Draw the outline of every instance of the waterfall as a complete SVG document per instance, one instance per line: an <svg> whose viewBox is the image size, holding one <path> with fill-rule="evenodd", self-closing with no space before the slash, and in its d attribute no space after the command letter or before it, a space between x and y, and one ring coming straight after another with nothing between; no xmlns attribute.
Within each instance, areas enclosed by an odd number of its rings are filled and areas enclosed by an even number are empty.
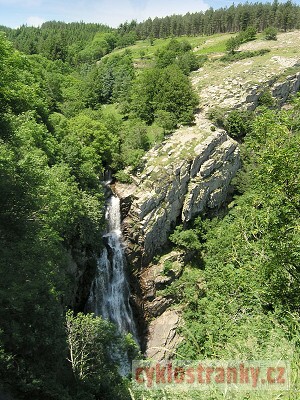
<svg viewBox="0 0 300 400"><path fill-rule="evenodd" d="M104 248L101 256L98 260L96 277L93 281L88 301L87 308L92 311L97 315L109 320L116 324L120 332L131 333L136 340L137 336L131 307L129 303L130 290L126 275L126 265L123 247L121 229L120 202L118 196L113 195L109 198L105 215L107 226L107 232L103 236Z"/></svg>

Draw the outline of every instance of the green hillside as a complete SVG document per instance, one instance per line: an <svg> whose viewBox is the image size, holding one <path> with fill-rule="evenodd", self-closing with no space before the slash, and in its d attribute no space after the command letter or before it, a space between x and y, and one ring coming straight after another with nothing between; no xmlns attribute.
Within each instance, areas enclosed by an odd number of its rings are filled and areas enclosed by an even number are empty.
<svg viewBox="0 0 300 400"><path fill-rule="evenodd" d="M38 29L24 26L17 29L1 27L0 40L0 399L2 390L16 400L185 399L297 399L299 362L300 198L299 188L300 100L296 93L281 102L272 94L277 86L298 76L300 71L299 33L300 23L300 7L289 2L277 3L247 4L214 11L123 24L117 29L98 24L47 22ZM179 220L163 252L175 251L182 254L183 265L182 274L159 295L171 298L173 308L180 310L183 318L180 334L184 339L177 349L178 357L192 360L208 358L223 359L282 359L292 361L292 388L286 392L221 394L217 392L171 395L166 392L135 392L128 377L120 376L118 355L126 351L130 358L142 357L131 335L121 335L113 324L83 312L102 249L106 190L103 184L106 171L111 171L116 181L128 184L140 180L150 150L168 144L170 152L177 149L184 160L190 157L184 145L187 138L207 137L218 129L225 129L231 137L238 141L241 149L242 167L232 185L230 199L217 214L204 214L184 225ZM153 158L153 167L163 165L167 173L172 156ZM275 28L275 37L268 41L267 27ZM246 108L251 96L254 106ZM154 262L159 262L161 253L155 255ZM131 264L132 272L140 267ZM170 262L164 272L173 268Z"/></svg>

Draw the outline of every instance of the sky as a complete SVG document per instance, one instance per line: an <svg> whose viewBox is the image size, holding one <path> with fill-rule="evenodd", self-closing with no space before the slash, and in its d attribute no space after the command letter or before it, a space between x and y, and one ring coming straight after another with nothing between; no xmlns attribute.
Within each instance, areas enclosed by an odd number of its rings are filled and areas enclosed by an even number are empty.
<svg viewBox="0 0 300 400"><path fill-rule="evenodd" d="M103 23L116 28L120 23L133 20L142 21L150 17L152 18L156 16L160 17L175 14L184 14L188 12L204 11L210 7L217 8L231 5L234 0L60 0L0 0L0 25L8 26L14 28L24 24L31 26L38 26L47 21L52 20L70 22L78 21ZM244 0L237 0L236 3L245 2ZM300 0L296 0L297 4Z"/></svg>

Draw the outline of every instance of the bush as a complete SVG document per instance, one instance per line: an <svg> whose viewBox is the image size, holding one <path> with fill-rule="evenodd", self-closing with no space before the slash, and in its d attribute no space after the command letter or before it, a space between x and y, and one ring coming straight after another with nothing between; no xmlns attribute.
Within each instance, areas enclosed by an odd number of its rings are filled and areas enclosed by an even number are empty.
<svg viewBox="0 0 300 400"><path fill-rule="evenodd" d="M224 126L229 135L234 138L241 138L245 136L251 129L251 123L253 118L252 113L248 111L244 111L234 110L227 116L224 122Z"/></svg>
<svg viewBox="0 0 300 400"><path fill-rule="evenodd" d="M271 93L269 89L268 89L264 91L260 94L258 101L258 105L260 106L264 106L270 108L274 107L276 104L275 99L273 98Z"/></svg>
<svg viewBox="0 0 300 400"><path fill-rule="evenodd" d="M241 42L238 36L237 36L230 38L226 43L226 51L227 51L232 54L238 49L241 44Z"/></svg>
<svg viewBox="0 0 300 400"><path fill-rule="evenodd" d="M240 38L241 43L245 43L253 40L256 38L256 34L257 32L255 27L251 26L249 26L245 31L239 32L241 33L237 36Z"/></svg>
<svg viewBox="0 0 300 400"><path fill-rule="evenodd" d="M122 183L126 183L128 184L132 183L132 179L130 175L126 172L124 170L120 170L114 175L117 180Z"/></svg>
<svg viewBox="0 0 300 400"><path fill-rule="evenodd" d="M244 59L263 55L271 51L268 49L259 49L261 50L253 51L242 51L235 53L227 54L221 57L219 60L225 62L235 61Z"/></svg>
<svg viewBox="0 0 300 400"><path fill-rule="evenodd" d="M274 27L269 27L265 29L263 33L264 33L264 36L266 40L277 40L277 34L278 32L276 28Z"/></svg>
<svg viewBox="0 0 300 400"><path fill-rule="evenodd" d="M250 26L245 31L241 31L238 35L229 39L226 43L226 49L229 53L233 54L239 47L242 43L245 43L255 39L256 37L256 30L254 27Z"/></svg>
<svg viewBox="0 0 300 400"><path fill-rule="evenodd" d="M212 121L216 126L220 128L224 128L225 112L222 108L216 106L215 108L210 109L207 115L208 119Z"/></svg>
<svg viewBox="0 0 300 400"><path fill-rule="evenodd" d="M153 123L156 112L164 111L168 113L168 120L171 115L175 115L176 119L176 123L183 124L188 124L193 122L194 118L194 110L198 103L198 98L192 87L190 80L177 65L173 64L165 68L161 69L156 68L143 71L136 79L132 93L132 113L149 124Z"/></svg>
<svg viewBox="0 0 300 400"><path fill-rule="evenodd" d="M197 234L193 229L184 230L182 226L177 226L174 231L170 236L170 240L176 245L180 248L185 249L183 250L197 251L201 250L202 247Z"/></svg>
<svg viewBox="0 0 300 400"><path fill-rule="evenodd" d="M164 129L165 133L167 133L171 132L175 129L177 125L177 121L176 117L174 113L163 110L157 110L155 114L155 120L156 124Z"/></svg>
<svg viewBox="0 0 300 400"><path fill-rule="evenodd" d="M198 54L197 59L199 66L199 68L203 66L205 63L206 62L209 60L207 55L205 54L201 55L199 55Z"/></svg>

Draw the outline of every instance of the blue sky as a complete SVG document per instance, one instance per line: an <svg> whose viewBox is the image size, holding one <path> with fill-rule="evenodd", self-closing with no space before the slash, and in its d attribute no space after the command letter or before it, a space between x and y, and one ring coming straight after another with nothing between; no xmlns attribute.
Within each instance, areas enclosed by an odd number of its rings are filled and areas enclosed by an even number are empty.
<svg viewBox="0 0 300 400"><path fill-rule="evenodd" d="M0 0L0 25L10 26L14 28L24 24L36 26L48 20L56 20L68 22L74 21L95 22L105 23L113 27L117 26L122 22L129 21L133 19L140 21L147 19L148 17L163 16L174 14L183 14L187 12L192 12L205 10L211 6L215 8L232 5L232 0L126 0L26 0ZM245 2L237 0L236 3Z"/></svg>

